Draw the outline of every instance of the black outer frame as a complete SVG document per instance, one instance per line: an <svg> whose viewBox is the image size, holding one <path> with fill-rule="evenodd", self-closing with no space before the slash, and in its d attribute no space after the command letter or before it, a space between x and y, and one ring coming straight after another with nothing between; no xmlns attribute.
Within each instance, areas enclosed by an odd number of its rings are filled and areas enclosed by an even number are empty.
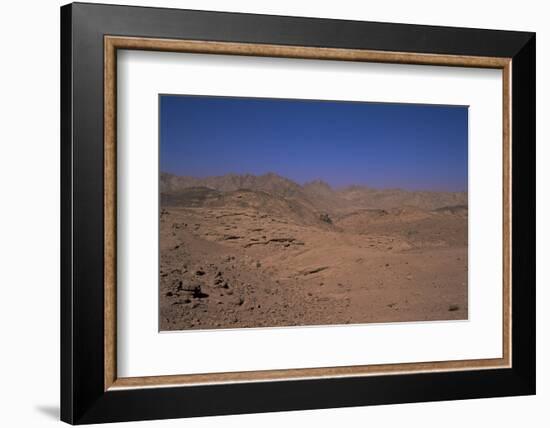
<svg viewBox="0 0 550 428"><path fill-rule="evenodd" d="M61 7L61 420L76 424L355 406L535 394L535 125L535 33L257 15L75 3ZM104 391L103 188L103 35L110 35L364 49L422 53L505 57L512 58L512 340L512 368L349 378L300 380L216 385Z"/></svg>

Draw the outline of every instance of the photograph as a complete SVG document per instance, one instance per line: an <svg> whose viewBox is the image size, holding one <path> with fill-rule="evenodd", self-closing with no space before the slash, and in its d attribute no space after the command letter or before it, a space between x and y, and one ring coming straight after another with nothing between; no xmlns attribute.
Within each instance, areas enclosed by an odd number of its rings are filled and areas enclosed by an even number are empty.
<svg viewBox="0 0 550 428"><path fill-rule="evenodd" d="M468 320L468 106L412 104L161 94L159 98L159 331L336 325L455 320Z"/></svg>

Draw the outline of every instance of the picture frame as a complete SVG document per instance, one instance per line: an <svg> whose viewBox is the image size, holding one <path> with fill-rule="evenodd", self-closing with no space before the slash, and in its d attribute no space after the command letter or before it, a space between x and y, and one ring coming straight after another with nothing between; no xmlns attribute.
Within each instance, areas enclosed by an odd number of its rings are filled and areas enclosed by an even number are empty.
<svg viewBox="0 0 550 428"><path fill-rule="evenodd" d="M213 12L74 3L61 7L61 420L76 424L356 406L535 394L535 37L534 33ZM117 376L117 186L117 52L122 50L262 57L496 69L502 71L502 158L494 161L502 166L503 227L502 352L501 358L302 368L134 377Z"/></svg>

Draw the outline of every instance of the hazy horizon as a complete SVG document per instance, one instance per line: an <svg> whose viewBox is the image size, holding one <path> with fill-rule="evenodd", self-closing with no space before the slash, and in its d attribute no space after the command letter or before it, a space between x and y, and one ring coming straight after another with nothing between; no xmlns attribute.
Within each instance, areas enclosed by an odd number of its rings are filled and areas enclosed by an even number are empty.
<svg viewBox="0 0 550 428"><path fill-rule="evenodd" d="M160 170L165 173L202 179L215 176L248 174L258 176L272 173L301 184L322 180L336 190L354 185L380 189L400 189L412 191L438 191L467 192L468 128L468 109L464 106L447 106L330 101L163 95L159 99L160 113Z"/></svg>
<svg viewBox="0 0 550 428"><path fill-rule="evenodd" d="M343 185L334 186L321 178L315 178L311 180L303 182L299 182L290 178L283 176L283 175L273 171L269 171L265 173L258 174L229 172L222 175L207 175L203 176L185 175L174 173L167 171L160 171L161 174L167 174L176 176L201 180L212 178L218 178L228 176L244 176L248 175L258 177L269 175L275 175L284 179L289 180L301 186L303 186L317 182L321 182L329 186L333 190L337 191L356 186L370 188L376 190L401 190L413 192L440 192L463 193L467 193L468 189L462 190L442 190L420 189L406 189L398 187L377 187L362 183L351 183Z"/></svg>

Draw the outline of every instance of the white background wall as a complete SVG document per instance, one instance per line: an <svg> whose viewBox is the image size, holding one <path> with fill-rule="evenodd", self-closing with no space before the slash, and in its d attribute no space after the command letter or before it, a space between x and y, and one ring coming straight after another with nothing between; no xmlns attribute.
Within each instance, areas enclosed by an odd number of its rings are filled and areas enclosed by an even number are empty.
<svg viewBox="0 0 550 428"><path fill-rule="evenodd" d="M0 213L0 406L0 420L3 427L38 427L58 425L59 385L59 85L59 6L64 3L57 0L27 1L4 2L0 7L1 56L0 77L0 186L2 206ZM550 27L547 21L549 14L543 1L495 1L463 0L459 2L443 2L435 0L389 0L381 2L362 2L355 0L323 1L271 0L262 2L241 0L148 0L124 2L129 4L288 15L533 31L537 31L537 93L538 257L538 316L538 395L534 397L506 398L313 411L147 422L140 426L232 427L327 426L376 426L439 427L497 426L501 428L523 426L547 426L549 418L547 408L550 403L549 332L550 316L545 304L550 296L548 289L550 275L549 224L543 220L550 218L549 192L550 172L549 125L549 77Z"/></svg>

